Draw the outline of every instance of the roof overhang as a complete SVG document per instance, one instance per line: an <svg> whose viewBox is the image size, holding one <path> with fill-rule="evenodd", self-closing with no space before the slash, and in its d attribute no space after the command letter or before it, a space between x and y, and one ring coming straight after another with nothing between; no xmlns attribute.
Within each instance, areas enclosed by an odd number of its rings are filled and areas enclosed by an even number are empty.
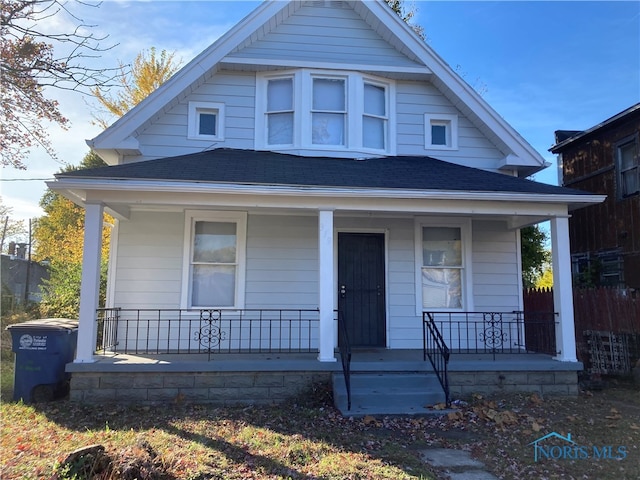
<svg viewBox="0 0 640 480"><path fill-rule="evenodd" d="M127 219L131 210L138 208L163 208L172 209L195 208L222 208L255 210L270 209L291 211L310 210L329 210L351 212L376 212L417 215L436 214L483 216L505 219L511 228L518 228L556 217L567 216L570 210L602 202L606 197L602 195L578 195L432 190L386 189L244 184L197 182L72 178L60 176L56 181L46 182L50 188L82 206L92 203L102 203L109 212L121 219Z"/></svg>

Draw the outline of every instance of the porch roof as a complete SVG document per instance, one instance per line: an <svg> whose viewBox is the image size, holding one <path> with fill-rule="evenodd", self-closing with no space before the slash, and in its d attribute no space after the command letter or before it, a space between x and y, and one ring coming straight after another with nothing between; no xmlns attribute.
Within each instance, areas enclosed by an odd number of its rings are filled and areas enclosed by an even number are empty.
<svg viewBox="0 0 640 480"><path fill-rule="evenodd" d="M554 186L512 176L442 161L428 156L405 156L358 159L306 157L262 151L227 149L216 149L198 153L98 168L73 171L56 174L58 181L63 179L183 182L248 185L335 188L407 190L495 193L505 193L564 196L575 197L579 203L582 196L591 196L591 193L569 188Z"/></svg>

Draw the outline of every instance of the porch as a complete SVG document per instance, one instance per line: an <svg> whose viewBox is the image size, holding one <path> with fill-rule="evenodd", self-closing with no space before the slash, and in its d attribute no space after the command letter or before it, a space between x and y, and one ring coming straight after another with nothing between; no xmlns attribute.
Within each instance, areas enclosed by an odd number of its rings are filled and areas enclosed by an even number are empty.
<svg viewBox="0 0 640 480"><path fill-rule="evenodd" d="M475 393L519 392L537 392L543 395L577 395L577 374L582 364L554 360L548 344L538 343L537 353L526 341L527 332L550 334L555 326L553 315L527 319L519 312L465 312L457 315L425 312L423 318L423 349L351 348L345 335L338 335L339 348L334 353L339 362L318 362L317 338L318 310L264 310L225 312L205 310L194 316L194 312L118 309L101 311L94 363L70 363L66 370L72 374L71 397L75 401L148 403L185 401L218 404L272 403L282 401L318 383L333 382L335 403L345 414L406 413L427 413L426 406ZM438 357L431 343L429 325L434 325L442 340L446 337L445 355ZM335 311L336 335L343 330L341 316ZM376 396L383 406L363 407Z"/></svg>

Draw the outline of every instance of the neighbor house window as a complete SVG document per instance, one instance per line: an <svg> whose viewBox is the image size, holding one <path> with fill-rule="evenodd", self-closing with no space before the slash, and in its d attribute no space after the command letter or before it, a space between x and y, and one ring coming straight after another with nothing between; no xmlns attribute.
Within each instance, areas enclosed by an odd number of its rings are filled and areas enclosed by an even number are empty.
<svg viewBox="0 0 640 480"><path fill-rule="evenodd" d="M241 212L195 212L187 212L185 230L185 260L183 305L187 308L239 308L243 305L244 277L244 250L246 231L246 214Z"/></svg>
<svg viewBox="0 0 640 480"><path fill-rule="evenodd" d="M281 75L266 74L258 77L258 95L256 101L256 144L258 148L287 147L298 149L344 151L348 150L378 153L393 154L395 147L393 125L393 83L376 79L354 72L345 72L339 76L327 71L301 69Z"/></svg>
<svg viewBox="0 0 640 480"><path fill-rule="evenodd" d="M616 148L617 152L618 181L619 185L619 197L624 198L636 194L640 192L640 166L638 141L637 137L628 138L618 144Z"/></svg>
<svg viewBox="0 0 640 480"><path fill-rule="evenodd" d="M224 104L219 103L201 102L189 102L188 113L188 138L199 140L224 140Z"/></svg>
<svg viewBox="0 0 640 480"><path fill-rule="evenodd" d="M417 224L416 244L417 272L417 296L419 300L418 311L441 310L461 310L469 305L470 277L467 266L470 240L469 235L470 228L467 221L453 222L449 221L433 223L429 220L428 224L422 223Z"/></svg>
<svg viewBox="0 0 640 480"><path fill-rule="evenodd" d="M458 147L458 119L457 115L436 114L425 114L425 149L445 149L456 150Z"/></svg>

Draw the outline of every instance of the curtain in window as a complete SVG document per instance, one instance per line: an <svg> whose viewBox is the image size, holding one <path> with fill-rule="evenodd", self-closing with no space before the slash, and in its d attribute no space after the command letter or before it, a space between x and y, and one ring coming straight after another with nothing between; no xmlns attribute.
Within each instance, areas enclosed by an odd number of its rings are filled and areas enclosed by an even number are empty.
<svg viewBox="0 0 640 480"><path fill-rule="evenodd" d="M345 145L346 109L345 81L341 79L334 79L314 78L313 83L312 112L312 143L324 145Z"/></svg>
<svg viewBox="0 0 640 480"><path fill-rule="evenodd" d="M462 308L462 252L461 229L453 227L423 227L422 270L422 292L424 308Z"/></svg>
<svg viewBox="0 0 640 480"><path fill-rule="evenodd" d="M237 239L235 223L198 221L195 225L192 266L192 306L233 306L235 302L236 256L236 243Z"/></svg>

